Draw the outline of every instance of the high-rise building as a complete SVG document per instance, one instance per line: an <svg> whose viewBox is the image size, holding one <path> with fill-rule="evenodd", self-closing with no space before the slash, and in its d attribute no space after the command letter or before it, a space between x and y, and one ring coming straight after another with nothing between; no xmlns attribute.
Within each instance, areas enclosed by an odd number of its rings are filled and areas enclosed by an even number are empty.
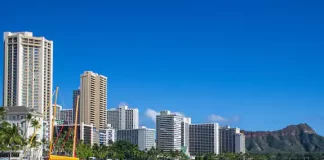
<svg viewBox="0 0 324 160"><path fill-rule="evenodd" d="M185 150L188 154L189 150L189 127L191 123L191 118L187 117L183 117L181 125L181 145L184 150L183 151Z"/></svg>
<svg viewBox="0 0 324 160"><path fill-rule="evenodd" d="M159 113L161 114L156 116L156 129L157 137L156 135L157 143L157 148L163 151L177 150L180 151L181 149L181 125L183 117L181 115L174 113L169 112L171 111L162 111Z"/></svg>
<svg viewBox="0 0 324 160"><path fill-rule="evenodd" d="M107 77L94 73L90 71L85 71L81 76L80 97L80 121L86 124L93 124L96 129L104 129L105 126L107 122L106 114L107 100Z"/></svg>
<svg viewBox="0 0 324 160"><path fill-rule="evenodd" d="M60 112L60 120L62 120L64 124L74 124L74 120L73 122L74 117L73 110L71 109L62 109Z"/></svg>
<svg viewBox="0 0 324 160"><path fill-rule="evenodd" d="M77 97L80 96L80 89L76 89L78 90L73 90L73 104L72 102L73 106L73 114L75 115L77 102ZM77 123L80 124L80 100L79 98L78 107L78 119ZM73 117L73 122L74 120L74 118L76 117Z"/></svg>
<svg viewBox="0 0 324 160"><path fill-rule="evenodd" d="M210 124L191 124L190 127L190 133L189 137L190 141L189 147L190 155L196 156L201 155L209 154L210 153L219 154L219 125L216 123L212 123Z"/></svg>
<svg viewBox="0 0 324 160"><path fill-rule="evenodd" d="M241 132L239 128L231 128L228 126L224 126L226 127L220 127L219 130L219 139L220 149L220 153L224 153L229 152L235 153L235 135Z"/></svg>
<svg viewBox="0 0 324 160"><path fill-rule="evenodd" d="M245 153L245 135L242 133L239 133L235 134L235 153Z"/></svg>
<svg viewBox="0 0 324 160"><path fill-rule="evenodd" d="M155 147L155 140L154 136L155 134L155 130L153 129L149 129L145 127L140 127L142 128L134 129L118 130L117 133L117 140L120 141L127 141L135 145L138 145L139 149L142 150L149 150L153 147Z"/></svg>
<svg viewBox="0 0 324 160"><path fill-rule="evenodd" d="M129 107L125 105L121 105L117 108L115 108L107 110L107 124L111 124L112 127L117 130L124 129L137 129L139 124L139 112L137 108L127 108Z"/></svg>
<svg viewBox="0 0 324 160"><path fill-rule="evenodd" d="M51 124L52 110L50 109L52 105L52 92L53 70L53 41L48 40L43 37L34 37L32 32L4 32L4 59L3 102L3 106L24 106L35 109L43 115L46 111L46 116L44 117L44 121L49 121L49 125ZM49 138L50 129L45 129L44 138ZM50 126L43 126L43 128L47 128Z"/></svg>

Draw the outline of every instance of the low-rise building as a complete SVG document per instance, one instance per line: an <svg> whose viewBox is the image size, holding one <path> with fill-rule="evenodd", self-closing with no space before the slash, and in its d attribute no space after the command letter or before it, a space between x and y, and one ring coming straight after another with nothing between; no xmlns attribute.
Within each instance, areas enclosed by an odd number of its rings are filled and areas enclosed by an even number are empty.
<svg viewBox="0 0 324 160"><path fill-rule="evenodd" d="M148 150L155 146L155 139L154 137L155 133L155 129L151 129L144 127L143 127L136 129L119 130L117 130L117 141L127 141L138 146L140 150L144 150L146 149Z"/></svg>
<svg viewBox="0 0 324 160"><path fill-rule="evenodd" d="M210 153L219 154L219 125L216 123L212 123L210 124L191 124L189 130L189 149L190 155L195 156L208 154Z"/></svg>
<svg viewBox="0 0 324 160"><path fill-rule="evenodd" d="M43 130L41 129L43 126L43 118L42 114L31 108L30 108L23 106L14 106L10 107L6 107L6 115L5 120L12 125L16 125L18 127L20 135L24 137L23 138L27 139L31 138L34 134L35 132L35 137L36 141L40 142L43 137ZM16 152L20 154L19 157L28 157L32 159L38 160L41 159L42 153L42 148L40 147L41 146L29 149L28 148L28 152L23 155L22 156L23 152L26 148L26 145L23 149L24 150L17 151ZM33 120L34 120L38 121L39 125L40 126L35 127L31 125ZM28 120L27 117L28 113L32 116L32 120ZM38 127L39 127L39 129L35 129Z"/></svg>
<svg viewBox="0 0 324 160"><path fill-rule="evenodd" d="M115 143L116 138L115 135L116 135L114 127L113 129L110 124L107 124L107 127L104 129L100 129L99 132L99 138L100 144L109 145L111 145L114 141Z"/></svg>

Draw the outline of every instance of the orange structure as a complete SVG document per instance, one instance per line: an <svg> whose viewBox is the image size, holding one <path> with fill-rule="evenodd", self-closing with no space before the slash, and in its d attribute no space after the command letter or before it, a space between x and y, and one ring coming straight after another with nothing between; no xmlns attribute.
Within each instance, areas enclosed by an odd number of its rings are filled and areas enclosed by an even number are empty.
<svg viewBox="0 0 324 160"><path fill-rule="evenodd" d="M77 97L76 110L75 120L74 133L73 149L73 153L72 155L73 157L64 156L52 155L52 151L53 147L52 143L53 139L54 125L54 121L56 113L56 102L58 91L58 86L56 89L56 96L55 96L53 112L52 126L51 126L53 130L52 134L50 138L50 145L49 156L49 160L78 160L80 159L76 157L76 131L77 126L78 108L79 96Z"/></svg>

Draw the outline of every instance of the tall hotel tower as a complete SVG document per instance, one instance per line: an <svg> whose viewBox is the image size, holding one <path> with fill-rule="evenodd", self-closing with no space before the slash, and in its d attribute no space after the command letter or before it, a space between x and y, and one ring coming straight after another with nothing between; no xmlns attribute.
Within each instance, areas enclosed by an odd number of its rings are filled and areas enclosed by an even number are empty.
<svg viewBox="0 0 324 160"><path fill-rule="evenodd" d="M41 113L47 112L44 120L48 122L51 118L52 112L51 108L52 104L52 98L53 66L53 41L48 40L43 37L34 37L32 32L18 32L14 33L10 32L4 32L4 59L3 94L3 106L24 106L38 110ZM43 134L48 137L48 134Z"/></svg>
<svg viewBox="0 0 324 160"><path fill-rule="evenodd" d="M156 135L157 143L157 148L164 151L176 150L180 151L181 149L181 139L182 141L181 132L181 124L183 120L182 116L178 114L172 113L169 111L162 111L159 113L161 114L156 116L156 129L157 137Z"/></svg>
<svg viewBox="0 0 324 160"><path fill-rule="evenodd" d="M106 109L107 105L107 77L94 73L90 71L86 71L81 75L80 96L80 121L86 124L93 124L96 129L104 129L106 125L107 121Z"/></svg>

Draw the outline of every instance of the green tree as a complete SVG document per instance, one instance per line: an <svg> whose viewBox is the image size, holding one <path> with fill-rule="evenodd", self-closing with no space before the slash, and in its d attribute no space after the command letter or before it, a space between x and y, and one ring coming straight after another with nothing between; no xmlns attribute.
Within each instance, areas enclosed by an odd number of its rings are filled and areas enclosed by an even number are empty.
<svg viewBox="0 0 324 160"><path fill-rule="evenodd" d="M106 158L107 157L109 153L110 147L109 147L105 145L100 145L99 149L99 153L97 158L102 159Z"/></svg>
<svg viewBox="0 0 324 160"><path fill-rule="evenodd" d="M9 147L8 138L10 137L9 133L11 129L12 125L11 127L11 124L5 121L2 121L0 124L0 150L3 152L9 149ZM4 113L0 113L0 117L1 115L2 114Z"/></svg>
<svg viewBox="0 0 324 160"><path fill-rule="evenodd" d="M19 133L19 129L18 128L14 123L11 128L6 131L7 132L6 134L7 138L6 139L6 143L8 144L10 151L10 158L13 151L14 152L20 149L24 146L25 142L25 141Z"/></svg>
<svg viewBox="0 0 324 160"><path fill-rule="evenodd" d="M98 158L100 153L100 146L99 148L98 144L95 144L92 146L92 150L93 156Z"/></svg>
<svg viewBox="0 0 324 160"><path fill-rule="evenodd" d="M78 143L76 151L77 153L77 157L78 157L82 160L84 160L92 156L93 155L92 150L90 145L82 143L84 142L82 141Z"/></svg>
<svg viewBox="0 0 324 160"><path fill-rule="evenodd" d="M151 149L147 151L148 157L150 160L156 160L159 155L159 150L153 147Z"/></svg>

